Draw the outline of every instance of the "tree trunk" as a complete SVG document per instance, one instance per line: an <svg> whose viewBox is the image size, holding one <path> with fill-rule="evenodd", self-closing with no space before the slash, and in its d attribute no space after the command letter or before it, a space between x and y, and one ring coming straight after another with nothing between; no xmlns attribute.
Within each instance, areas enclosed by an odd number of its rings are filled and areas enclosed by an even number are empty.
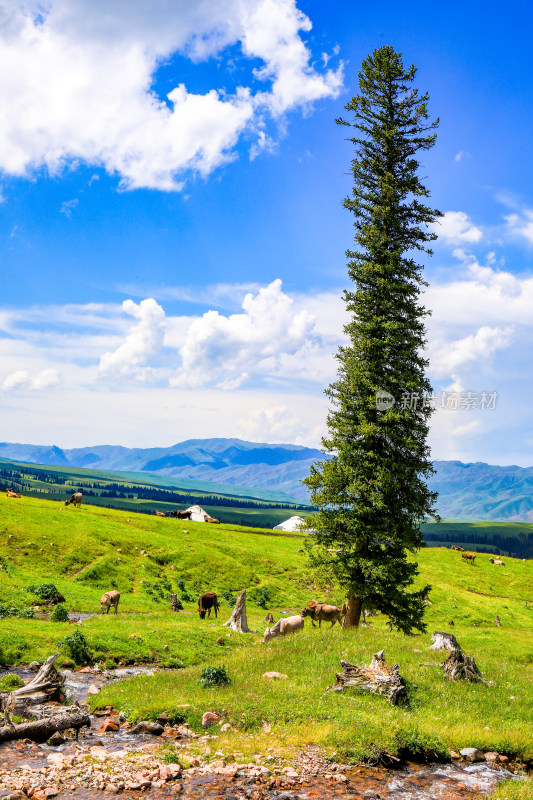
<svg viewBox="0 0 533 800"><path fill-rule="evenodd" d="M35 742L46 742L54 732L71 728L75 728L78 734L80 727L89 727L90 723L90 719L89 714L85 711L79 710L75 713L59 714L34 721L17 725L9 724L0 728L0 743L7 741L18 739L29 739ZM10 721L8 715L6 721Z"/></svg>
<svg viewBox="0 0 533 800"><path fill-rule="evenodd" d="M465 680L469 682L485 682L477 666L473 657L469 657L460 649L453 649L444 663L445 673L449 680L454 681L461 680Z"/></svg>
<svg viewBox="0 0 533 800"><path fill-rule="evenodd" d="M177 594L173 593L171 597L171 609L174 613L178 611L177 600Z"/></svg>
<svg viewBox="0 0 533 800"><path fill-rule="evenodd" d="M347 596L348 611L345 617L343 627L346 628L358 628L359 626L362 609L362 599L356 596L353 590L349 589Z"/></svg>
<svg viewBox="0 0 533 800"><path fill-rule="evenodd" d="M433 650L439 650L443 649L452 651L457 649L460 650L460 646L455 636L450 633L442 631L434 631L431 638L432 645L429 648Z"/></svg>
<svg viewBox="0 0 533 800"><path fill-rule="evenodd" d="M59 699L64 682L64 677L55 669L55 662L60 654L56 654L49 657L41 667L33 679L24 686L9 693L5 700L5 706L12 714L23 715L27 706L39 705Z"/></svg>
<svg viewBox="0 0 533 800"><path fill-rule="evenodd" d="M407 699L406 687L404 681L399 672L399 667L396 663L391 669L385 664L384 651L382 650L374 655L370 665L354 665L341 659L341 664L344 671L336 674L336 683L327 688L336 691L341 691L347 688L362 688L374 693L380 693L387 697L391 704L395 705L404 703Z"/></svg>
<svg viewBox="0 0 533 800"><path fill-rule="evenodd" d="M223 626L229 626L234 630L241 633L251 633L255 632L248 628L246 606L246 590L244 590L238 597L230 619Z"/></svg>

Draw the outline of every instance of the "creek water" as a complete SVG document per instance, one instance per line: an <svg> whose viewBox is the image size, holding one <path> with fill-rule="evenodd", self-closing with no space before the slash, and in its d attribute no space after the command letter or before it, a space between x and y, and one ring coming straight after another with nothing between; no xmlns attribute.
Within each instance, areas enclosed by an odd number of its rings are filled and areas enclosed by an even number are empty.
<svg viewBox="0 0 533 800"><path fill-rule="evenodd" d="M471 800L478 797L490 795L501 780L520 779L507 770L482 762L474 764L406 764L394 770L365 766L355 767L343 773L348 780L342 783L321 776L304 778L303 782L289 788L279 786L280 781L249 777L232 779L220 775L184 776L180 787L172 782L160 789L151 789L141 794L149 800L167 800L172 797L194 800ZM38 770L46 766L46 757L50 752L75 753L78 746L87 747L97 744L109 751L126 749L136 751L158 741L155 737L145 734L134 735L121 731L101 735L97 733L101 718L92 716L90 729L81 729L78 744L71 740L56 748L24 742L12 742L0 745L0 769L14 770L23 766ZM107 672L95 672L87 673L64 670L66 692L72 702L84 703L88 696L89 687L95 685L99 688L111 681L120 680L142 674L154 673L157 669L148 667L131 667ZM60 792L56 800L105 800L116 796L104 791L79 788L74 792ZM27 681L36 674L26 670L10 670ZM140 791L124 791L119 795L127 798L140 797ZM8 671L0 670L0 676Z"/></svg>

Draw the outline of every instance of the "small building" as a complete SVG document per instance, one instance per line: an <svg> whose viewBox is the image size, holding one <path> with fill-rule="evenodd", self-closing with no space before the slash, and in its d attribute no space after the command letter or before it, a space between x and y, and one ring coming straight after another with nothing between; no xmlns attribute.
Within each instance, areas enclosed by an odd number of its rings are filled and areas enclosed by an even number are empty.
<svg viewBox="0 0 533 800"><path fill-rule="evenodd" d="M306 520L300 516L296 515L275 526L272 530L276 530L289 532L314 533L315 531L306 527Z"/></svg>

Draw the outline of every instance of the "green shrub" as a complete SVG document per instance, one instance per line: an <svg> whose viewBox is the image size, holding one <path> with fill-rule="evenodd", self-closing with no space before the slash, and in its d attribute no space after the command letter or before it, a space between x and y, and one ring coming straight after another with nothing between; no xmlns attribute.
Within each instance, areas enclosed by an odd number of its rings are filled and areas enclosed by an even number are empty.
<svg viewBox="0 0 533 800"><path fill-rule="evenodd" d="M0 619L11 617L15 617L23 619L33 619L35 615L33 608L27 608L19 609L11 607L4 606L0 606Z"/></svg>
<svg viewBox="0 0 533 800"><path fill-rule="evenodd" d="M260 587L251 591L251 597L252 601L258 606L264 609L267 609L271 601L271 596L269 590L265 587Z"/></svg>
<svg viewBox="0 0 533 800"><path fill-rule="evenodd" d="M199 679L199 684L205 687L209 687L226 685L231 682L226 667L223 665L218 667L207 667L202 671L200 681Z"/></svg>
<svg viewBox="0 0 533 800"><path fill-rule="evenodd" d="M179 579L177 582L177 587L181 592L185 591L185 582L183 579Z"/></svg>
<svg viewBox="0 0 533 800"><path fill-rule="evenodd" d="M56 605L50 615L50 620L56 622L68 622L69 618L68 610L64 605Z"/></svg>
<svg viewBox="0 0 533 800"><path fill-rule="evenodd" d="M192 595L185 591L186 592L182 592L181 597L182 601L185 602L196 602L197 599L196 596Z"/></svg>
<svg viewBox="0 0 533 800"><path fill-rule="evenodd" d="M24 681L16 674L11 673L5 675L0 678L0 691L10 691L19 688L24 685Z"/></svg>
<svg viewBox="0 0 533 800"><path fill-rule="evenodd" d="M72 634L68 635L60 644L67 652L76 664L81 665L87 662L91 659L88 643L83 634L78 629Z"/></svg>
<svg viewBox="0 0 533 800"><path fill-rule="evenodd" d="M224 591L221 595L221 597L227 601L230 607L234 607L236 603L237 598L229 591Z"/></svg>
<svg viewBox="0 0 533 800"><path fill-rule="evenodd" d="M30 585L26 588L26 591L37 596L44 601L52 601L61 596L61 594L55 585L51 583L45 583L38 586Z"/></svg>

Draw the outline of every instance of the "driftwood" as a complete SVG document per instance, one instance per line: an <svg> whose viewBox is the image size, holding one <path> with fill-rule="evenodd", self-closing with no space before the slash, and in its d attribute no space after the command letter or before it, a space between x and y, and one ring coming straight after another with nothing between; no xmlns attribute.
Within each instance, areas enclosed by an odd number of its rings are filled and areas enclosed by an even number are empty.
<svg viewBox="0 0 533 800"><path fill-rule="evenodd" d="M8 712L4 712L6 717L6 725L0 728L0 743L7 741L19 739L29 739L35 742L45 742L51 737L53 733L71 728L75 728L77 736L81 727L90 727L90 718L88 712L79 709L75 712L67 713L61 713L38 720L16 725L12 724Z"/></svg>
<svg viewBox="0 0 533 800"><path fill-rule="evenodd" d="M251 633L255 632L248 628L246 606L246 590L244 590L238 597L231 616L229 620L223 625L230 627L237 632L246 633Z"/></svg>
<svg viewBox="0 0 533 800"><path fill-rule="evenodd" d="M64 682L64 676L55 669L55 662L60 654L56 654L49 657L43 664L33 679L24 686L14 690L4 697L4 705L10 713L25 716L27 707L44 704L55 700L59 700Z"/></svg>
<svg viewBox="0 0 533 800"><path fill-rule="evenodd" d="M469 657L459 648L451 651L444 664L445 673L450 681L465 680L471 682L485 682L477 666L473 657Z"/></svg>
<svg viewBox="0 0 533 800"><path fill-rule="evenodd" d="M429 648L433 650L439 650L443 649L452 651L456 649L461 649L457 640L453 634L442 631L434 631L431 638L432 645Z"/></svg>
<svg viewBox="0 0 533 800"><path fill-rule="evenodd" d="M387 697L391 704L396 705L406 702L407 694L405 683L399 672L399 666L396 664L389 668L385 663L384 650L374 654L370 665L354 665L341 659L341 664L344 671L336 674L336 683L327 688L336 692L353 687L365 689L373 693L380 693Z"/></svg>

